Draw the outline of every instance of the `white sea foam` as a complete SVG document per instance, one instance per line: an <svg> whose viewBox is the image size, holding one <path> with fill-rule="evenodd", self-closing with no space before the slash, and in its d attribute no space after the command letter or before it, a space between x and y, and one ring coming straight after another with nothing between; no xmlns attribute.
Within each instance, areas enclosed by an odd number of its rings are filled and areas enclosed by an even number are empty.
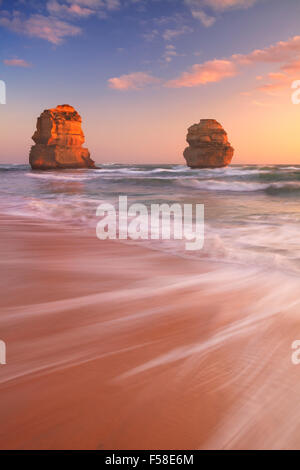
<svg viewBox="0 0 300 470"><path fill-rule="evenodd" d="M98 220L95 214L97 206L103 202L115 203L120 194L129 195L130 203L137 202L147 203L200 203L205 205L205 242L202 250L193 254L194 257L246 265L270 266L299 273L300 269L300 255L298 239L300 216L300 167L292 165L286 166L234 166L218 169L193 170L183 165L158 166L134 165L123 166L114 164L93 170L70 170L41 172L31 171L24 165L0 165L0 211L9 214L34 218L95 229ZM136 242L145 243L151 248L166 251L182 256L186 256L183 244L178 240L156 241Z"/></svg>
<svg viewBox="0 0 300 470"><path fill-rule="evenodd" d="M46 172L41 173L33 172L29 172L25 175L31 178L36 178L45 180L70 181L81 181L90 180L94 177L95 178L96 177L91 174L87 174L83 175L79 173L80 174L62 174Z"/></svg>

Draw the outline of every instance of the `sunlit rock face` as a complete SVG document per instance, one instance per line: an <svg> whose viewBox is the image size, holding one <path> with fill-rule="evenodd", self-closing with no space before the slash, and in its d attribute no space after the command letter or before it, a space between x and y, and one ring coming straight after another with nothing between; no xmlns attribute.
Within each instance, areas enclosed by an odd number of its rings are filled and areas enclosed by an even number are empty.
<svg viewBox="0 0 300 470"><path fill-rule="evenodd" d="M189 146L184 151L184 157L186 160L188 166L192 168L217 168L224 167L230 164L233 157L234 150L228 141L227 134L219 122L213 119L201 119L199 124L195 124L188 129L187 140Z"/></svg>
<svg viewBox="0 0 300 470"><path fill-rule="evenodd" d="M82 145L85 141L83 132L81 126L82 121L80 116L72 106L66 105L60 105L55 108L44 111L37 120L37 128L32 138L35 143L32 147L30 152L29 161L32 168L45 170L49 169L80 168L95 168L94 161L90 158L90 154L87 148L83 148Z"/></svg>

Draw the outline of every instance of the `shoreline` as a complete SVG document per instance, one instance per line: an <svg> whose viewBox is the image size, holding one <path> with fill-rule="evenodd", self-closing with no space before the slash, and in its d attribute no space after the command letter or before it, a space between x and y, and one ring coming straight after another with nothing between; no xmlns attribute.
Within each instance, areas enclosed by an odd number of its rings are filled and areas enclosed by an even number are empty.
<svg viewBox="0 0 300 470"><path fill-rule="evenodd" d="M291 364L291 344L300 329L298 290L299 282L296 278L284 285L280 274L252 268L241 268L179 257L118 241L101 241L91 234L26 219L1 216L1 283L5 296L0 297L0 338L7 343L7 365L0 367L1 413L0 449L124 449L298 448L300 443L294 418L300 390L297 367ZM277 427L283 415L284 420L284 433Z"/></svg>

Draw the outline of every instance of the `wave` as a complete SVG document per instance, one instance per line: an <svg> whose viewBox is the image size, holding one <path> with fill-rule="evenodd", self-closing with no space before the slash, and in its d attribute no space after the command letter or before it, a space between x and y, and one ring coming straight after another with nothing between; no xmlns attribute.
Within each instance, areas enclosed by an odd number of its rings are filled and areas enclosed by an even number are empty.
<svg viewBox="0 0 300 470"><path fill-rule="evenodd" d="M91 181L98 180L100 185L102 181L115 183L120 181L135 185L151 184L155 185L160 184L160 181L165 184L177 182L181 185L188 185L197 189L205 191L221 191L244 192L267 191L275 193L276 191L287 192L298 191L298 182L300 182L300 167L295 166L279 167L238 166L216 169L191 169L182 165L166 167L162 166L158 167L139 165L127 167L115 165L112 167L103 167L98 169L82 170L69 170L45 172L33 172L27 171L26 176L37 179L63 181L84 181L88 183ZM3 171L11 171L15 169L6 167ZM284 186L275 184L281 182L285 182ZM23 170L29 168L23 165Z"/></svg>
<svg viewBox="0 0 300 470"><path fill-rule="evenodd" d="M244 182L262 184L266 183L266 186L261 186L261 189L266 189L268 184L283 181L295 182L300 181L300 170L296 167L279 171L275 169L248 168L232 167L217 169L191 169L186 167L170 168L162 168L164 167L154 168L137 167L133 168L108 168L93 170L104 179L119 180L124 179L132 180L139 179L148 182L151 180L159 179L166 180L170 179L182 181L193 179L206 183L216 182L216 191L220 182L230 182L234 191L240 189L238 184L234 183L240 183L241 188ZM252 189L250 185L248 190L256 190L256 188ZM209 184L205 188L210 189Z"/></svg>
<svg viewBox="0 0 300 470"><path fill-rule="evenodd" d="M239 181L233 181L211 180L213 179L203 181L195 179L191 179L187 181L179 181L179 184L185 186L192 186L200 190L209 191L239 192L251 192L264 191L273 194L288 192L300 192L300 182L289 182L281 183L277 182L271 183L262 183Z"/></svg>
<svg viewBox="0 0 300 470"><path fill-rule="evenodd" d="M25 170L29 170L30 168L30 166L26 164L21 164L23 165L17 164L0 164L0 173L3 172L22 172Z"/></svg>
<svg viewBox="0 0 300 470"><path fill-rule="evenodd" d="M182 165L168 165L151 166L134 164L130 166L120 165L105 165L100 169L66 170L42 172L30 171L29 165L0 165L0 212L7 214L33 218L63 225L94 229L98 221L96 214L97 207L101 202L112 203L116 206L119 195L127 195L129 205L135 202L144 203L148 206L152 203L198 203L200 199L205 205L205 248L198 253L189 253L191 257L235 263L269 266L300 272L300 250L297 236L300 220L300 206L297 202L300 196L300 169L297 165L275 166L235 166L219 169L194 170ZM176 240L149 242L149 247L166 251L182 256L187 254L181 242Z"/></svg>
<svg viewBox="0 0 300 470"><path fill-rule="evenodd" d="M1 200L0 211L3 213L15 216L28 217L41 220L61 223L69 225L80 226L84 225L88 227L95 225L96 217L95 219L96 210L99 204L111 202L107 200L92 198L91 197L87 198L77 196L67 197L61 196L51 199L44 199L32 197L16 198L11 198L10 202Z"/></svg>
<svg viewBox="0 0 300 470"><path fill-rule="evenodd" d="M88 174L84 175L78 174L59 174L47 172L48 173L39 173L33 172L31 173L29 172L25 175L32 178L34 178L46 180L52 180L73 181L79 181L90 180L95 177L95 176Z"/></svg>

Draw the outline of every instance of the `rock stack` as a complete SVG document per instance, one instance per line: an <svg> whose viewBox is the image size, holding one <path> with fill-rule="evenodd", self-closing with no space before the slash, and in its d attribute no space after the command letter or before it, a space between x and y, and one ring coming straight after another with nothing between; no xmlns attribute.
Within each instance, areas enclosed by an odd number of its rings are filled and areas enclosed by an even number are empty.
<svg viewBox="0 0 300 470"><path fill-rule="evenodd" d="M188 129L187 140L189 146L184 151L184 157L186 160L188 166L192 168L217 168L224 167L230 164L233 156L234 150L228 141L227 134L221 125L215 119L201 119L199 124L194 124Z"/></svg>
<svg viewBox="0 0 300 470"><path fill-rule="evenodd" d="M55 108L45 110L40 116L37 121L37 128L32 138L35 144L31 149L29 159L30 164L33 169L39 169L43 170L54 169L79 168L95 168L94 161L90 158L90 154L87 148L81 147L85 140L81 125L81 117L73 107L68 105L60 105Z"/></svg>

